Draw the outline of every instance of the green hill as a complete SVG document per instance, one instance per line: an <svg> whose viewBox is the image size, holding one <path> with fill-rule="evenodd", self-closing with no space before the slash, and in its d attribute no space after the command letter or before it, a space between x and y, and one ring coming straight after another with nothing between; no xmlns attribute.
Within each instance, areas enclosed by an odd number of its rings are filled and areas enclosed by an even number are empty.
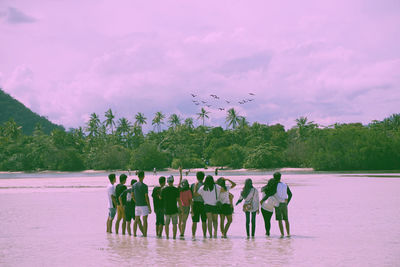
<svg viewBox="0 0 400 267"><path fill-rule="evenodd" d="M58 128L64 130L63 126L57 125L49 121L48 119L33 112L28 108L23 105L23 104L6 93L0 88L0 125L9 120L12 119L20 126L22 126L22 130L24 133L29 135L33 133L36 124L41 124L42 128L45 133L50 133L54 129Z"/></svg>

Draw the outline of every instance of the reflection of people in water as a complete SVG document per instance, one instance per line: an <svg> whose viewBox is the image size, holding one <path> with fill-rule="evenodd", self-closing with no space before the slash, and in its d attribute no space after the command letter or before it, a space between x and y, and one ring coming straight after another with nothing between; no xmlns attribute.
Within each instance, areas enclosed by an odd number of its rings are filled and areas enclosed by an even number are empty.
<svg viewBox="0 0 400 267"><path fill-rule="evenodd" d="M156 168L153 169L153 174L156 175L157 173Z"/></svg>
<svg viewBox="0 0 400 267"><path fill-rule="evenodd" d="M218 175L218 168L216 168L215 171L215 175Z"/></svg>

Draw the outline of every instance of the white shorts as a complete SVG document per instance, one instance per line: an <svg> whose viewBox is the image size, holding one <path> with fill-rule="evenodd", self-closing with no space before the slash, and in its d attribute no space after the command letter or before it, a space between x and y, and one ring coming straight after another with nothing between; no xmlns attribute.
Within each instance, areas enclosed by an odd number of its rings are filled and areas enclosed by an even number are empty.
<svg viewBox="0 0 400 267"><path fill-rule="evenodd" d="M135 216L146 216L150 213L149 212L148 206L136 206L135 209Z"/></svg>

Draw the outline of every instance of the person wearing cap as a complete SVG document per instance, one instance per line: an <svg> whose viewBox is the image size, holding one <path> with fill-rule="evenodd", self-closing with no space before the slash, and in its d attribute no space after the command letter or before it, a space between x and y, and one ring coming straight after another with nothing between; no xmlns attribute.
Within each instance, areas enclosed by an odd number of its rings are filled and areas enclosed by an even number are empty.
<svg viewBox="0 0 400 267"><path fill-rule="evenodd" d="M178 219L178 208L177 203L178 203L180 207L179 191L177 187L173 186L174 178L171 174L167 179L168 186L167 186L163 188L161 194L161 198L164 204L165 220L165 231L167 239L169 239L169 225L171 220L172 220L173 228L173 239L176 239Z"/></svg>
<svg viewBox="0 0 400 267"><path fill-rule="evenodd" d="M166 182L166 178L164 176L160 176L162 177L159 177L159 185L161 186L155 186L152 193L154 211L156 215L156 236L160 238L161 238L164 224L164 205L161 198L161 192L164 187Z"/></svg>
<svg viewBox="0 0 400 267"><path fill-rule="evenodd" d="M181 208L179 214L179 224L180 236L183 237L185 232L186 224L189 215L192 199L192 193L189 187L189 184L187 179L182 179L182 169L180 166L179 170L180 174L180 181L178 187L178 188L180 192L180 204Z"/></svg>
<svg viewBox="0 0 400 267"><path fill-rule="evenodd" d="M143 181L145 176L144 171L138 171L139 182L136 182L133 186L133 193L132 197L135 202L135 212L134 233L134 237L138 226L145 238L147 235L147 231L148 225L147 220L148 216L151 212L151 208L149 199L148 194L148 187ZM143 219L143 225L141 219L141 215Z"/></svg>

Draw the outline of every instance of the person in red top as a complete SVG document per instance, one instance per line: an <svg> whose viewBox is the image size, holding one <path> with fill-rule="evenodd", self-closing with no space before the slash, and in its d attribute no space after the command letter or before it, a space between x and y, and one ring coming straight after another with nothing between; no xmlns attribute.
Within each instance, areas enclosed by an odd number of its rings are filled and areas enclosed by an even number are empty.
<svg viewBox="0 0 400 267"><path fill-rule="evenodd" d="M180 237L184 237L185 230L186 226L186 222L189 216L192 199L192 193L189 186L187 179L182 179L182 169L180 166L179 170L180 174L180 179L179 183L178 188L180 192L180 200L181 206L179 214L179 223Z"/></svg>

